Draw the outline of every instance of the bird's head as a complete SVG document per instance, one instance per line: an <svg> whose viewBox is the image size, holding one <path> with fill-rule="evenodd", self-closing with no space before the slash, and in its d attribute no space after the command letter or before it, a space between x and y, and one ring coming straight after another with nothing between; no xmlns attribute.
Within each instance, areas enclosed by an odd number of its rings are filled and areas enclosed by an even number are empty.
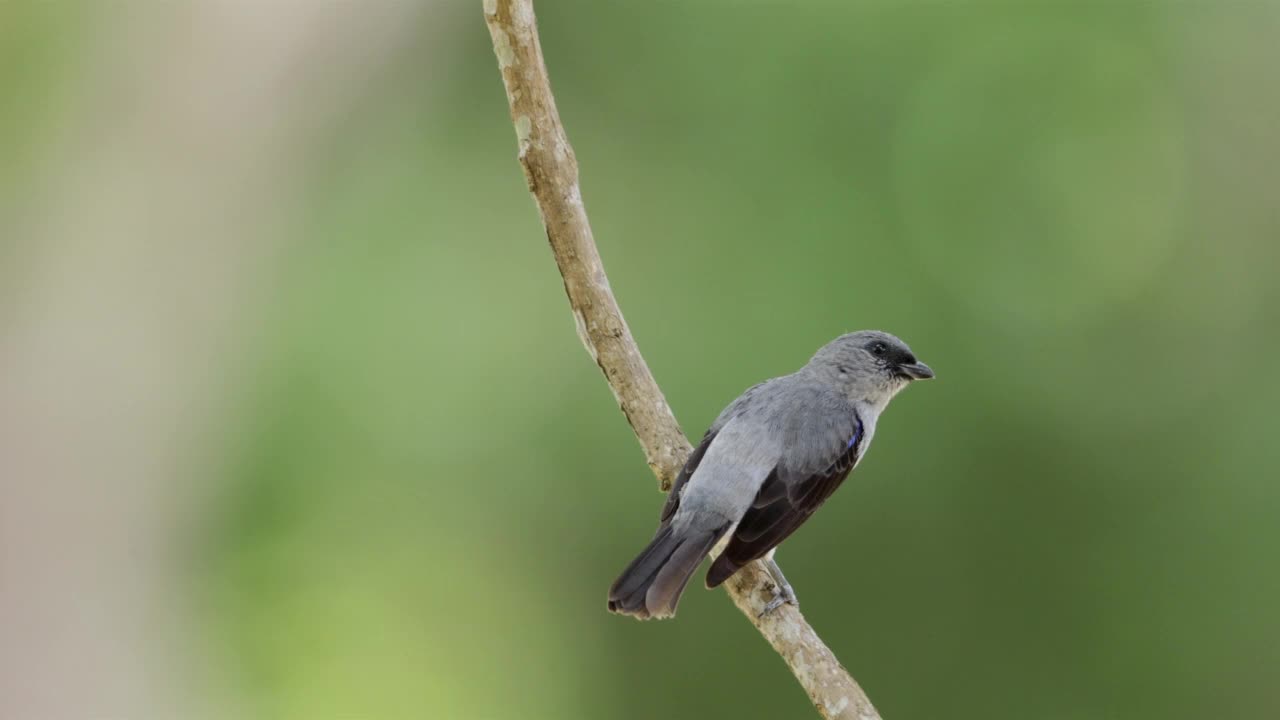
<svg viewBox="0 0 1280 720"><path fill-rule="evenodd" d="M809 368L836 383L846 390L852 400L862 402L881 410L891 398L912 381L934 378L934 373L930 367L920 361L903 341L891 334L875 330L864 330L840 336L819 350L810 361Z"/></svg>

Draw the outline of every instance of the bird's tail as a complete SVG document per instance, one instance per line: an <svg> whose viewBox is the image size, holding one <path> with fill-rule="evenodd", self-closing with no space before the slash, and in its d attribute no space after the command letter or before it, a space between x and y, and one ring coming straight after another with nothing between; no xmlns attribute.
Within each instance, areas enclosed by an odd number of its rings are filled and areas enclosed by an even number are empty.
<svg viewBox="0 0 1280 720"><path fill-rule="evenodd" d="M649 544L625 569L609 589L608 608L611 612L633 616L640 619L673 617L681 595L690 579L705 557L727 529L728 525L710 530L687 528L677 533L669 524L664 524Z"/></svg>

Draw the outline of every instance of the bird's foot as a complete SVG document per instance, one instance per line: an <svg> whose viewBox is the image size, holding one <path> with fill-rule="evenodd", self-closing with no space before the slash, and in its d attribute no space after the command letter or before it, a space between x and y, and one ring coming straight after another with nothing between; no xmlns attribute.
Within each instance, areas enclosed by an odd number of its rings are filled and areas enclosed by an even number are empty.
<svg viewBox="0 0 1280 720"><path fill-rule="evenodd" d="M775 584L774 589L774 598L764 606L758 617L762 618L769 614L784 604L790 604L798 608L798 600L792 587L788 584Z"/></svg>

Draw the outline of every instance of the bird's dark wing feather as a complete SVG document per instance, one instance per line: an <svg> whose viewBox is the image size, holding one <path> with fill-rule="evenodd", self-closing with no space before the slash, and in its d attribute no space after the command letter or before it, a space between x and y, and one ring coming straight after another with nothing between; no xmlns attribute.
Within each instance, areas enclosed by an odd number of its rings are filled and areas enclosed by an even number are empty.
<svg viewBox="0 0 1280 720"><path fill-rule="evenodd" d="M834 456L824 469L816 472L790 468L781 462L769 475L753 503L737 526L729 543L708 572L707 587L715 587L751 561L762 557L788 537L826 501L847 476L860 455L864 430L861 420L855 416L851 435L843 446L833 449Z"/></svg>

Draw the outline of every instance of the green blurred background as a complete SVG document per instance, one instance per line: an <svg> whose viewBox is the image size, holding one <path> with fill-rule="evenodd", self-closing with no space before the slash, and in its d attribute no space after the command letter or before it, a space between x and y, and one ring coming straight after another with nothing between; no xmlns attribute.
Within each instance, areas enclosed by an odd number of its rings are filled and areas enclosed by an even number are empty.
<svg viewBox="0 0 1280 720"><path fill-rule="evenodd" d="M14 717L195 715L277 718L654 718L815 716L787 669L719 591L690 590L675 622L639 623L605 613L605 588L650 534L661 502L634 438L580 341L515 156L515 139L479 2L84 4L12 0L0 6L1 294L14 449L56 447L12 462L4 504L80 534L15 547L34 569L11 568L7 589L60 634L14 610L8 623L28 628L8 649ZM600 250L628 322L687 434L696 435L745 386L795 369L829 338L857 328L884 328L905 338L941 379L909 389L883 419L875 449L832 502L779 552L806 615L887 718L1259 718L1280 716L1280 486L1277 477L1280 226L1280 6L1276 3L540 2L542 41ZM131 438L71 467L54 464L106 427ZM74 605L45 617L36 575L64 577ZM98 411L67 425L96 395L67 390L64 413L29 423L62 387L103 389ZM77 706L37 686L98 677ZM67 518L50 486L83 504L83 517ZM114 518L125 540L95 533L96 518ZM129 493L103 480L102 463L131 483ZM150 426L127 415L138 402L154 408ZM41 344L53 315L64 332Z"/></svg>

